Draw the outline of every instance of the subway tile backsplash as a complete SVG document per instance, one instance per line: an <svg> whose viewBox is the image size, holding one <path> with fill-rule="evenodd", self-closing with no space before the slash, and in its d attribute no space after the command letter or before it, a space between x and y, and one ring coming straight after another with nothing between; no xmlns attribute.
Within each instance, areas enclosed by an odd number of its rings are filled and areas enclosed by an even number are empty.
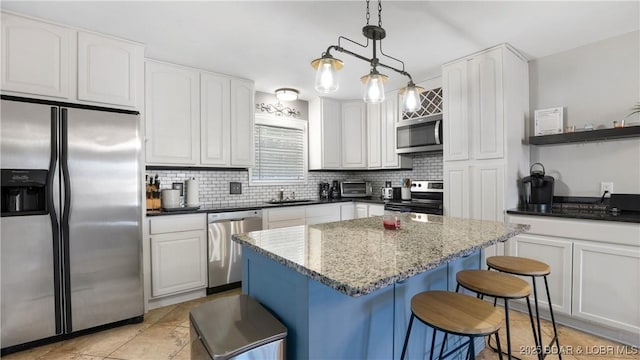
<svg viewBox="0 0 640 360"><path fill-rule="evenodd" d="M199 191L200 203L202 207L212 207L240 205L244 203L258 203L277 198L281 185L271 185L249 186L248 177L248 171L244 170L177 170L146 170L147 175L158 175L162 189L171 188L173 182L183 182L188 179L194 177L199 180ZM409 178L413 180L441 180L443 175L442 153L418 153L413 155L413 170L351 171L309 171L306 184L292 185L283 185L285 197L290 197L294 191L296 199L318 199L318 183L349 179L363 179L372 182L373 192L373 197L380 197L385 181L392 181L392 186L400 186L403 178ZM242 182L242 194L236 195L229 194L229 182Z"/></svg>

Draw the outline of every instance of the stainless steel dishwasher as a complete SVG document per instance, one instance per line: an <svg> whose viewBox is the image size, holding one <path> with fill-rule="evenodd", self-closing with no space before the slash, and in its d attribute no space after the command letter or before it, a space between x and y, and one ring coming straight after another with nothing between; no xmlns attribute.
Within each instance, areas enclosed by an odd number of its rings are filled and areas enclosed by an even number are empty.
<svg viewBox="0 0 640 360"><path fill-rule="evenodd" d="M229 289L230 288L238 287L242 278L242 265L241 246L231 240L231 235L238 233L245 233L262 229L262 210L249 210L244 211L217 213L208 213L208 294Z"/></svg>

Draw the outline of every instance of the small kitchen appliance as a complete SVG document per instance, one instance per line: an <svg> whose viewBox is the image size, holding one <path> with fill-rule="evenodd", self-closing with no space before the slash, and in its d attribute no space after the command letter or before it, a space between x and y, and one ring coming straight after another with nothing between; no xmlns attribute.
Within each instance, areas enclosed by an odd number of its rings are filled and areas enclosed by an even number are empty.
<svg viewBox="0 0 640 360"><path fill-rule="evenodd" d="M640 194L611 194L610 201L610 211L614 213L623 212L640 212Z"/></svg>
<svg viewBox="0 0 640 360"><path fill-rule="evenodd" d="M166 209L180 208L180 189L164 189L161 193L161 197L162 207Z"/></svg>
<svg viewBox="0 0 640 360"><path fill-rule="evenodd" d="M341 189L340 182L337 180L333 180L330 195L330 199L339 199L341 196Z"/></svg>
<svg viewBox="0 0 640 360"><path fill-rule="evenodd" d="M371 182L357 179L352 179L341 182L340 187L341 191L340 193L341 197L350 197L354 198L371 197L372 195L372 189Z"/></svg>
<svg viewBox="0 0 640 360"><path fill-rule="evenodd" d="M533 163L530 168L530 175L521 180L521 201L525 202L523 207L530 211L542 212L546 212L551 210L553 202L554 186L555 178L545 174L545 167L540 163ZM534 169L537 165L540 169Z"/></svg>
<svg viewBox="0 0 640 360"><path fill-rule="evenodd" d="M328 200L330 195L330 184L325 182L321 182L320 184L319 182L319 199L322 200Z"/></svg>
<svg viewBox="0 0 640 360"><path fill-rule="evenodd" d="M388 187L383 187L381 191L382 193L382 199L385 200L401 200L401 187L396 187L386 186Z"/></svg>
<svg viewBox="0 0 640 360"><path fill-rule="evenodd" d="M392 200L393 198L393 188L391 187L384 187L381 189L382 199L385 200Z"/></svg>
<svg viewBox="0 0 640 360"><path fill-rule="evenodd" d="M416 119L399 121L396 125L396 153L399 154L422 152L443 151L443 137L442 114L436 114Z"/></svg>

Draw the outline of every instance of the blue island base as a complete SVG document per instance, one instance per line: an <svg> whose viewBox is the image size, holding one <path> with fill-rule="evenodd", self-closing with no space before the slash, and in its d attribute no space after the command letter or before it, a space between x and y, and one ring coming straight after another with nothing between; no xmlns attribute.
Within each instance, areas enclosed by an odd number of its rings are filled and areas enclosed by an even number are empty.
<svg viewBox="0 0 640 360"><path fill-rule="evenodd" d="M455 291L455 272L464 269L480 269L480 251L470 256L460 258L410 278L359 297L351 297L280 264L248 247L243 245L243 293L250 295L272 312L288 328L287 345L287 359L399 359L411 312L409 299L417 293L428 290L444 290ZM429 357L432 329L417 321L413 326L406 359L423 359ZM445 352L458 346L465 338L449 335ZM484 338L476 338L475 347L477 353L484 348ZM466 347L450 358L454 359L465 359ZM441 348L442 332L436 338L435 355Z"/></svg>

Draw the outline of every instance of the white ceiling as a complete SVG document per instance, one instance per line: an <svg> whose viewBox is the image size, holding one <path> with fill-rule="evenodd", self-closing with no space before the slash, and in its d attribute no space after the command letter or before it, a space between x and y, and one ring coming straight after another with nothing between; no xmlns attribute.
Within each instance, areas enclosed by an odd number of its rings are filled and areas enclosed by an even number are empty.
<svg viewBox="0 0 640 360"><path fill-rule="evenodd" d="M360 30L365 24L365 1L210 1L190 2L144 1L140 2L88 1L61 2L47 1L1 1L2 8L57 22L133 40L146 44L146 57L209 70L255 80L256 90L270 93L280 87L292 87L300 90L302 100L318 96L313 88L314 74L309 62L319 56L342 35L359 42L365 42ZM508 42L531 60L640 29L640 1L619 2L609 1L567 2L397 1L385 0L382 4L382 24L388 34L382 44L385 52L403 61L416 82L439 76L441 64L500 43ZM354 99L361 96L359 77L368 73L368 64L351 56L334 52L334 56L343 60L346 66L340 73L340 88L333 98ZM406 78L385 69L390 79L387 89L399 88L406 83ZM365 49L343 42L343 47L371 58L371 49ZM377 3L373 0L371 22L377 25ZM392 60L380 59L384 63L395 65Z"/></svg>

